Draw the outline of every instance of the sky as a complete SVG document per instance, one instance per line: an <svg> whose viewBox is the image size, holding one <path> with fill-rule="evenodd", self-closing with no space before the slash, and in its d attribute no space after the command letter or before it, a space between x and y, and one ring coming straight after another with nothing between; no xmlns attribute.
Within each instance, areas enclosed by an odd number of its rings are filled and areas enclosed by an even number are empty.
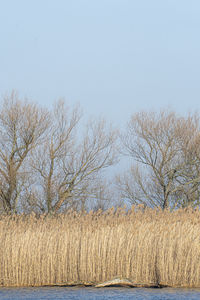
<svg viewBox="0 0 200 300"><path fill-rule="evenodd" d="M71 105L79 103L87 116L103 116L116 125L123 126L134 112L145 110L158 110L164 108L170 108L182 114L200 109L200 0L194 0L95 0L0 0L0 94L1 98L15 88L21 97L26 97L43 105L50 107L54 101L60 98L65 98L66 102Z"/></svg>

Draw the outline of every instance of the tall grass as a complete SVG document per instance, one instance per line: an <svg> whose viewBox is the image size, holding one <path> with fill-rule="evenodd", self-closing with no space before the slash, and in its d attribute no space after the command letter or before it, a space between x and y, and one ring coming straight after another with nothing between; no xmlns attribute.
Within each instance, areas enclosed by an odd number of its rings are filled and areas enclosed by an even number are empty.
<svg viewBox="0 0 200 300"><path fill-rule="evenodd" d="M173 286L200 287L200 210L179 210L172 212L147 209L146 210L133 208L127 212L122 209L100 212L80 214L72 212L55 216L42 215L38 217L34 215L26 216L0 216L0 286L32 286L76 284L96 284L117 277L128 278L135 283L147 285L158 284Z"/></svg>

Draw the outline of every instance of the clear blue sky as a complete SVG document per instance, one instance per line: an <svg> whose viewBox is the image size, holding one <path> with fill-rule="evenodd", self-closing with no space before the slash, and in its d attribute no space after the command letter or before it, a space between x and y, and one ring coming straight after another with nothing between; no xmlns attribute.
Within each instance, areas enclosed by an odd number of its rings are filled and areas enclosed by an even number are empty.
<svg viewBox="0 0 200 300"><path fill-rule="evenodd" d="M80 102L86 115L103 115L108 119L119 124L125 124L131 113L144 109L157 109L168 106L181 113L200 109L200 0L78 0L0 0L0 96L16 88L21 96L26 96L42 104L49 105L60 97L65 97L67 102L72 103Z"/></svg>

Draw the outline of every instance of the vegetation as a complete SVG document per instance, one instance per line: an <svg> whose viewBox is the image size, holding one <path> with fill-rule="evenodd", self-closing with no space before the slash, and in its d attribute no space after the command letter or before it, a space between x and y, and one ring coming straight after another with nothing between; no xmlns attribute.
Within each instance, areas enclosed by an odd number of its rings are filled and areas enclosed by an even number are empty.
<svg viewBox="0 0 200 300"><path fill-rule="evenodd" d="M131 157L133 164L130 169L115 178L115 191L105 175L104 171L115 164L119 157L118 132L101 119L89 120L85 125L82 121L82 113L79 106L68 108L63 100L57 101L52 109L45 109L34 103L19 99L15 91L3 98L0 110L0 286L29 286L77 284L95 285L117 277L114 282L122 282L132 286L177 286L200 287L200 154L200 117L196 114L181 117L174 113L165 110L158 113L150 112L142 112L132 115L126 131L121 137L122 144L121 152ZM128 201L136 206L129 210L118 208ZM108 210L114 203L116 208ZM119 196L117 205L115 196Z"/></svg>
<svg viewBox="0 0 200 300"><path fill-rule="evenodd" d="M200 117L197 113L186 116L179 116L174 112L166 110L158 112L139 112L132 115L125 132L120 134L103 119L95 119L83 122L82 117L82 112L79 106L69 108L63 100L57 101L51 109L46 109L27 100L21 100L15 90L9 95L4 97L0 109L0 213L6 214L34 212L38 214L62 212L72 209L77 211L105 209L113 206L128 204L142 204L149 207L176 209L182 207L200 207ZM130 169L109 180L104 170L108 169L119 161L119 147L124 155L128 155L132 161ZM121 139L121 148L118 144L119 135Z"/></svg>
<svg viewBox="0 0 200 300"><path fill-rule="evenodd" d="M162 209L169 208L174 209L178 207L184 207L191 206L196 207L200 205L200 118L198 114L189 115L186 117L179 116L174 112L164 110L159 112L141 112L133 114L128 124L126 132L122 135L123 151L133 159L133 163L129 170L123 175L117 176L117 186L123 198L127 199L133 204L143 204L152 207L161 207Z"/></svg>
<svg viewBox="0 0 200 300"><path fill-rule="evenodd" d="M87 201L91 199L93 203L90 207L99 207L106 198L104 190L103 170L117 162L117 152L115 147L115 143L117 136L116 132L101 119L97 120L91 120L82 128L83 124L80 123L81 117L81 112L79 107L69 109L62 100L56 102L52 110L44 109L37 105L29 102L20 100L16 92L12 92L9 96L5 97L0 110L0 205L2 213L17 213L26 212L47 213L57 212L71 208L78 210L85 210L87 207Z"/></svg>
<svg viewBox="0 0 200 300"><path fill-rule="evenodd" d="M154 285L189 287L200 287L200 211L191 209L180 209L172 212L168 210L146 209L137 206L128 211L123 209L85 213L79 213L72 211L65 214L56 214L51 216L46 214L36 216L35 214L25 215L1 216L0 221L0 286L28 286L61 285L79 284L94 285L116 277L129 279L136 286L150 286Z"/></svg>

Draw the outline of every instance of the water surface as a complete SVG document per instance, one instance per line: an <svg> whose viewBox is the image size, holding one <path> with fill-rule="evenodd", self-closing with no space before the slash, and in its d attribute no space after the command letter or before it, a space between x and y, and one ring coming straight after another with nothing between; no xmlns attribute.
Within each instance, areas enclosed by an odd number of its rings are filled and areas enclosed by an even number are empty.
<svg viewBox="0 0 200 300"><path fill-rule="evenodd" d="M0 288L0 299L4 300L9 299L17 300L24 299L32 300L47 299L51 300L55 299L67 299L73 300L77 299L86 300L97 300L110 299L127 300L131 299L142 300L142 299L147 300L147 299L152 300L180 300L200 300L200 289L183 289L165 288L161 289L141 288L104 288L98 289L89 287L85 288L75 287L41 287L39 288Z"/></svg>

